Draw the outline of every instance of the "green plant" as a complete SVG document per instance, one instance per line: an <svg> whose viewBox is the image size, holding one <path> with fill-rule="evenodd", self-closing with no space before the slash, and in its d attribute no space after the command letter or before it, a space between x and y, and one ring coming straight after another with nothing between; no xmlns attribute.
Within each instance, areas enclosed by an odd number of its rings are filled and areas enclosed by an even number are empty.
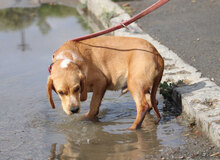
<svg viewBox="0 0 220 160"><path fill-rule="evenodd" d="M104 10L102 13L103 20L109 25L111 19L116 16L114 11L108 12Z"/></svg>
<svg viewBox="0 0 220 160"><path fill-rule="evenodd" d="M173 83L169 83L165 81L162 83L161 82L159 86L160 90L160 94L162 94L165 99L172 100L172 96L173 90L176 86L177 87L185 85L185 83L181 80L177 81L179 82Z"/></svg>
<svg viewBox="0 0 220 160"><path fill-rule="evenodd" d="M167 83L165 80L162 84L161 82L159 86L160 90L160 94L162 94L164 98L169 100L172 99L173 85L173 83Z"/></svg>

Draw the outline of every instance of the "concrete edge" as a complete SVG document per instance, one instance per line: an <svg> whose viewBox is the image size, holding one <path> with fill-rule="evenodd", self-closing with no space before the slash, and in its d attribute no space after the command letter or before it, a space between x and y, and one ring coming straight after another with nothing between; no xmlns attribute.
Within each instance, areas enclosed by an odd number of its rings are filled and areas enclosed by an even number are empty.
<svg viewBox="0 0 220 160"><path fill-rule="evenodd" d="M201 73L197 71L197 69L187 64L181 59L172 51L167 47L161 44L146 33L144 33L140 27L136 23L132 23L132 24L128 26L128 29L124 28L114 32L113 35L117 36L121 36L138 37L146 40L153 44L157 49L163 57L165 61L165 69L162 81L174 82L178 82L180 80L188 84L184 86L175 88L172 96L175 102L182 105L182 111L186 113L190 118L195 119L196 124L200 127L203 132L211 139L213 143L220 147L220 87L218 86L207 78L201 78ZM101 23L104 28L108 28L110 26L114 26L119 23L130 18L130 16L115 3L110 0L79 0L81 4L86 5L90 13Z"/></svg>

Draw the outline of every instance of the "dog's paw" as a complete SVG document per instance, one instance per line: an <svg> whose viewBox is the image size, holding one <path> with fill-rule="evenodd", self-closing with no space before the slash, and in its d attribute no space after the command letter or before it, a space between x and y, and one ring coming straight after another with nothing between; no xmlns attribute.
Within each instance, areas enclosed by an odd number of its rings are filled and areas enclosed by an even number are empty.
<svg viewBox="0 0 220 160"><path fill-rule="evenodd" d="M81 120L89 120L90 118L89 119L88 114L85 114L81 116L80 119Z"/></svg>
<svg viewBox="0 0 220 160"><path fill-rule="evenodd" d="M135 125L134 124L129 128L127 129L130 130L136 130L141 128L141 126Z"/></svg>

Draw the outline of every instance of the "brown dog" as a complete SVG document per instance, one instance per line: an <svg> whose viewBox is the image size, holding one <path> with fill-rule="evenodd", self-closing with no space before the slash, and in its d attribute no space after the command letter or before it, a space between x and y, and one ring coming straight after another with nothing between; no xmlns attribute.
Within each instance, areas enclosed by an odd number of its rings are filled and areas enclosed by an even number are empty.
<svg viewBox="0 0 220 160"><path fill-rule="evenodd" d="M54 54L53 61L53 65L50 76L48 77L47 90L48 98L53 109L55 106L52 97L52 89L58 94L62 102L62 106L65 112L69 115L73 113L78 113L80 110L80 101L85 101L87 98L87 92L93 92L92 100L91 100L89 112L84 116L89 119L94 119L98 115L101 102L106 90L117 90L121 89L125 92L129 90L136 104L137 112L136 120L130 128L131 129L136 129L140 127L146 113L150 111L153 108L157 117L161 118L157 107L156 94L157 89L162 77L164 66L164 61L154 46L145 40L137 38L105 36L86 40L78 42L72 41L68 41L59 48Z"/></svg>

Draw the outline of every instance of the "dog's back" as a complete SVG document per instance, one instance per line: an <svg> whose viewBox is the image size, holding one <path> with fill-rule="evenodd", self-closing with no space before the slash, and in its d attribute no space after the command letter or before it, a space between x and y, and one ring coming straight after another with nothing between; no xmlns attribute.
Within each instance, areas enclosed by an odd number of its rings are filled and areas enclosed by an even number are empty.
<svg viewBox="0 0 220 160"><path fill-rule="evenodd" d="M151 71L153 75L150 76L156 77L163 69L164 62L162 58L154 46L146 40L138 38L126 37L102 36L104 37L99 37L78 42L79 50L82 55L86 59L91 63L91 62L104 73L105 76L110 79L109 81L116 84L120 78L123 79L122 76L127 78L129 71L136 70L133 72L136 72L145 66L147 71L150 74ZM118 85L116 85L115 89L119 89ZM150 71L149 68L153 68Z"/></svg>

